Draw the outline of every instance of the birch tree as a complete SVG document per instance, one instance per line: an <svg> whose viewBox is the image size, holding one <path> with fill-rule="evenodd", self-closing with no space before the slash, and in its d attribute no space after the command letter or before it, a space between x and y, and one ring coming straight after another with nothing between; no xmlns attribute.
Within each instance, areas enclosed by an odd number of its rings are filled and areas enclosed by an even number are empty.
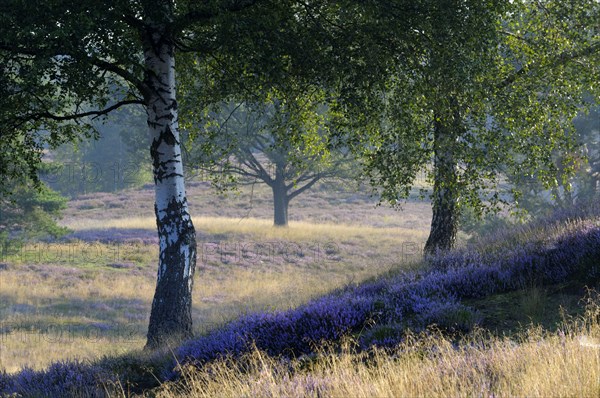
<svg viewBox="0 0 600 398"><path fill-rule="evenodd" d="M146 112L155 187L155 213L160 244L156 290L152 305L146 346L152 348L192 336L191 296L196 258L196 236L187 203L178 119L176 52L191 52L200 60L224 60L225 64L212 64L216 75L225 70L237 70L234 80L261 75L276 79L283 56L278 51L289 43L279 24L312 25L301 17L302 6L292 7L294 3L252 0L203 2L163 0L76 1L62 0L27 1L7 0L0 3L0 55L1 75L0 121L2 125L2 142L11 146L3 147L2 156L8 161L16 158L24 167L11 168L2 163L2 173L16 175L25 172L34 177L43 147L93 137L91 120L126 106L142 106ZM265 48L264 37L278 38L273 46ZM128 89L115 91L110 87L124 87Z"/></svg>

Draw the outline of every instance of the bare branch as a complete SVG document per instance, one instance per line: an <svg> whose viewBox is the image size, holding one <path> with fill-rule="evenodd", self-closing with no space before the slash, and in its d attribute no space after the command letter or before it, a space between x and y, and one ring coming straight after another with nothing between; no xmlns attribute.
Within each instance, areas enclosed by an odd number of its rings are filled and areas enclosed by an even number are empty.
<svg viewBox="0 0 600 398"><path fill-rule="evenodd" d="M93 116L94 119L100 116L105 115L125 105L138 104L144 105L144 102L136 99L137 100L126 100L120 101L116 103L111 106L101 110L97 110L67 115L56 115L49 112L30 113L23 116L19 117L19 119L26 120L33 120L50 119L56 121L64 121L75 120L90 116Z"/></svg>

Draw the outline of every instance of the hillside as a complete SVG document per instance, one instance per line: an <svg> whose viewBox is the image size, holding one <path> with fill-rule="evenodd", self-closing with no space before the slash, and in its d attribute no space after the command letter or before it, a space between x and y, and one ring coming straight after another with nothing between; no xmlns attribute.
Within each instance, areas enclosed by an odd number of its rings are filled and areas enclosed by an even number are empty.
<svg viewBox="0 0 600 398"><path fill-rule="evenodd" d="M352 283L293 308L251 312L209 331L169 353L141 354L113 357L91 363L61 362L42 372L26 370L13 376L3 375L4 391L41 392L48 388L57 396L73 387L102 396L112 382L121 386L114 393L115 397L152 388L147 395L171 397L192 393L199 396L339 395L349 391L362 391L361 395L391 395L402 384L406 395L456 395L477 393L483 395L544 395L544 391L563 395L596 396L598 392L599 302L596 294L585 291L600 288L600 217L594 213L579 217L559 217L505 234L476 245L430 260L418 267L398 269L358 284ZM555 373L556 382L532 376L539 369ZM506 367L518 354L523 356L513 368ZM515 380L523 371L530 376L522 383ZM95 388L98 375L102 375L101 387ZM375 390L370 386L387 386L388 390ZM433 377L442 383L427 386ZM157 388L157 380L168 383ZM415 382L406 380L409 373ZM587 305L579 300L586 297Z"/></svg>

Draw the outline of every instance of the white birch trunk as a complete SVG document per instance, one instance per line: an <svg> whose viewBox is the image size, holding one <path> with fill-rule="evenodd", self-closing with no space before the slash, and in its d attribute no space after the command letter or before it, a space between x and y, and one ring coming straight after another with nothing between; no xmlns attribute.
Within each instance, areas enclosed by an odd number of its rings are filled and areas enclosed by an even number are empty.
<svg viewBox="0 0 600 398"><path fill-rule="evenodd" d="M156 292L153 300L147 338L147 347L151 348L161 346L170 341L178 341L192 336L191 297L196 257L196 247L195 232L188 209L185 189L178 123L175 78L174 47L160 25L155 25L144 38L144 54L147 73L146 82L150 92L146 97L149 130L151 138L151 152L155 185L155 210L160 248Z"/></svg>

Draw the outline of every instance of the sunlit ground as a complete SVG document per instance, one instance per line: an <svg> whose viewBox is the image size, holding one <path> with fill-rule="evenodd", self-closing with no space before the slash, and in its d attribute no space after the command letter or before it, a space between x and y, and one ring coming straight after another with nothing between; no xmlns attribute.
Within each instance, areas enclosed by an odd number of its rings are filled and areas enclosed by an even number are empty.
<svg viewBox="0 0 600 398"><path fill-rule="evenodd" d="M74 358L85 359L137 350L143 347L156 275L157 247L155 243L155 222L153 217L125 217L125 211L116 218L92 219L84 217L74 218L74 212L64 222L80 240L51 244L41 243L9 248L2 256L0 272L0 368L12 373L25 366L39 369L56 360ZM307 221L291 221L289 228L274 228L270 219L196 216L194 220L198 235L198 263L195 277L193 314L196 331L200 333L213 328L246 312L294 307L314 297L350 283L356 283L389 270L418 260L426 235L424 224L416 224L415 228L362 226L351 220L347 223L326 224ZM112 242L117 230L127 237L137 234L143 238Z"/></svg>

